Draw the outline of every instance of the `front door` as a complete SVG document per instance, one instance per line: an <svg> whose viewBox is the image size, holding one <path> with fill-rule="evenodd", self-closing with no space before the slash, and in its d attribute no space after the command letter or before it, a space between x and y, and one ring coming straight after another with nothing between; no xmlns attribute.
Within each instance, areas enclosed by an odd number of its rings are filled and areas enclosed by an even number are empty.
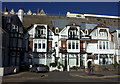
<svg viewBox="0 0 120 84"><path fill-rule="evenodd" d="M103 64L105 64L105 58L103 58Z"/></svg>

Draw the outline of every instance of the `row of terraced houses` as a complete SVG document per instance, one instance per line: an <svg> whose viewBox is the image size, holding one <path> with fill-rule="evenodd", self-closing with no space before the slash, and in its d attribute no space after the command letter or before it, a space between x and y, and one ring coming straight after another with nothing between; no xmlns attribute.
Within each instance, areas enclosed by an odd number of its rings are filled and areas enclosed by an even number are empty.
<svg viewBox="0 0 120 84"><path fill-rule="evenodd" d="M10 39L9 54L11 55L7 57L5 61L9 63L5 65L2 65L2 67L7 66L5 67L10 66L12 67L17 66L19 67L22 63L23 61L29 64L30 65L38 64L42 64L50 66L50 63L63 64L66 68L67 71L71 70L69 69L75 66L78 67L85 66L83 67L87 68L92 64L103 65L114 64L115 62L119 63L120 61L120 43L119 45L120 37L120 30L116 30L112 32L110 32L109 27L103 24L98 24L92 29L86 28L82 29L80 24L74 21L71 21L62 28L60 28L57 26L51 28L49 24L44 23L40 24L36 23L25 29L24 28L22 24L24 22L23 19L24 14L23 9L19 9L18 16L16 15L3 16L7 18L4 20L9 22L3 22L8 26L4 26L3 31L6 27L8 30L6 31L9 31L9 27L10 28L10 32L8 32L9 35L10 36L6 38L12 37ZM16 46L18 47L16 49L15 44L20 44ZM10 59L9 60L9 61L6 60Z"/></svg>

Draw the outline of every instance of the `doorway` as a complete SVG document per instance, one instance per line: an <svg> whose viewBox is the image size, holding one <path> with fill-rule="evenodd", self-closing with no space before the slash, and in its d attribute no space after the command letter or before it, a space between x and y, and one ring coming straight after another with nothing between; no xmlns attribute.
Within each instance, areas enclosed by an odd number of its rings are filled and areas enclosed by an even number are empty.
<svg viewBox="0 0 120 84"><path fill-rule="evenodd" d="M91 61L88 61L88 68L91 68L91 63L92 65Z"/></svg>

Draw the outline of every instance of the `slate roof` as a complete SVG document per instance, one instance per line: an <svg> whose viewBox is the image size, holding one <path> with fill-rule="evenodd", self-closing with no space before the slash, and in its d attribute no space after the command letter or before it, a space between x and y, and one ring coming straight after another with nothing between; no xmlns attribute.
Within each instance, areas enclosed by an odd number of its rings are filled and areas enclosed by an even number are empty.
<svg viewBox="0 0 120 84"><path fill-rule="evenodd" d="M59 33L63 28L67 27L65 26L67 25L72 21L73 21L78 25L80 26L80 29L87 29L85 28L90 29L94 29L97 25L97 27L101 27L101 25L99 25L95 23L91 23L82 21L83 20L79 21L78 19L72 19L72 20L68 18L66 19L65 19L61 17L57 18L59 17L56 18L51 16L52 17L47 16L43 17L45 16L38 16L40 17L36 16L25 16L24 18L24 22L23 23L26 27L27 28L29 27L27 25L31 26L31 24L45 24L49 25L50 28L54 33L53 29L54 31L53 26L54 28L57 27L59 28ZM111 32L117 29L120 29L120 27L107 25L102 26L104 27L105 27L109 28L110 32Z"/></svg>
<svg viewBox="0 0 120 84"><path fill-rule="evenodd" d="M18 16L16 15L12 15L11 18L11 23L18 26L23 26L23 25Z"/></svg>
<svg viewBox="0 0 120 84"><path fill-rule="evenodd" d="M2 27L7 29L7 25L9 22L10 20L10 24L14 24L15 25L20 27L18 28L23 28L25 30L23 27L23 25L18 16L16 15L12 15L8 16L2 16ZM9 30L9 29L8 28L8 30Z"/></svg>

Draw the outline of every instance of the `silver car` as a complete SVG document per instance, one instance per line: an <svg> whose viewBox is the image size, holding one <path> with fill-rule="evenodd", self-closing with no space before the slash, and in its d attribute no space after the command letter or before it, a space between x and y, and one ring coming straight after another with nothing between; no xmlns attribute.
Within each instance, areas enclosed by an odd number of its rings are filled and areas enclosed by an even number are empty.
<svg viewBox="0 0 120 84"><path fill-rule="evenodd" d="M33 72L48 72L49 71L49 67L47 65L41 64L35 64L31 69L30 67L30 71Z"/></svg>

